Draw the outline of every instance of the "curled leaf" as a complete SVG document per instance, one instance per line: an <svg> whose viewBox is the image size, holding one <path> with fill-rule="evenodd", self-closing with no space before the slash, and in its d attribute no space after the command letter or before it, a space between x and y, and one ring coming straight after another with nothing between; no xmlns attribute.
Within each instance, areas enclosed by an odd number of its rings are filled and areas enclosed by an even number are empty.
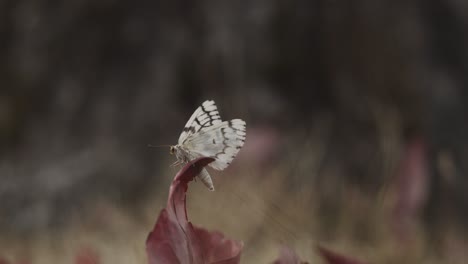
<svg viewBox="0 0 468 264"><path fill-rule="evenodd" d="M170 187L168 200L166 208L162 210L153 231L149 234L146 244L147 253L150 264L169 263L188 263L203 264L208 263L231 264L239 263L241 252L243 246L241 242L226 239L222 233L216 232L210 232L202 228L193 226L188 220L186 209L186 192L188 188L188 183L194 179L201 171L204 167L215 159L210 158L199 158L185 165L176 175Z"/></svg>

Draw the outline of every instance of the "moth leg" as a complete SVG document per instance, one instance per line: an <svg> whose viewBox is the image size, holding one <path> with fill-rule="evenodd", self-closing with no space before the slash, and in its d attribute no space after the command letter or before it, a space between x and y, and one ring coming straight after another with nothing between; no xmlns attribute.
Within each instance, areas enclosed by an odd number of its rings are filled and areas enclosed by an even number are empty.
<svg viewBox="0 0 468 264"><path fill-rule="evenodd" d="M171 167L175 167L181 164L182 163L178 160L176 161L172 164L170 165Z"/></svg>

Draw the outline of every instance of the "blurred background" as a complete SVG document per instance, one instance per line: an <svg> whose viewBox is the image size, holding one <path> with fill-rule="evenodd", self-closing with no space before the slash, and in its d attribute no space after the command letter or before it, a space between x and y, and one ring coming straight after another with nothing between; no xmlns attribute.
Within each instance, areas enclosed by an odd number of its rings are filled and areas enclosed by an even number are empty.
<svg viewBox="0 0 468 264"><path fill-rule="evenodd" d="M468 2L452 0L405 1L373 0L344 1L326 0L182 1L75 0L69 1L5 0L0 2L0 256L13 261L27 260L31 263L72 263L76 253L83 249L95 251L102 263L146 263L144 242L167 198L168 187L178 168L168 167L174 160L166 148L148 148L148 144L175 144L184 125L194 110L206 99L215 99L223 119L241 118L247 121L247 141L232 165L223 172L211 171L217 192L210 192L199 182L190 184L187 212L193 224L223 231L227 236L244 241L243 263L269 263L276 257L279 245L288 245L310 263L322 263L313 251L314 245L321 244L372 263L461 263L467 258L468 184L467 170L468 148L468 90Z"/></svg>

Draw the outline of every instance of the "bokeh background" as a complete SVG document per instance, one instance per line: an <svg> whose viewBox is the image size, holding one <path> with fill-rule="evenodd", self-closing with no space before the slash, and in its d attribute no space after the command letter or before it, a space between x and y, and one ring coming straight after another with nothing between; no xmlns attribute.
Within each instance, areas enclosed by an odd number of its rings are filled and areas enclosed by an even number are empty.
<svg viewBox="0 0 468 264"><path fill-rule="evenodd" d="M144 242L165 202L170 182L178 169L168 167L174 160L166 148L149 148L148 144L175 144L185 123L197 106L207 99L215 99L223 119L241 118L247 121L247 142L231 167L222 172L212 171L217 192L211 193L198 182L191 185L188 198L189 216L195 224L224 232L227 236L244 241L243 263L268 263L275 259L279 245L288 245L310 263L321 263L312 248L318 243L373 263L463 263L467 257L468 185L467 171L468 145L468 90L468 2L452 0L402 1L380 0L339 1L335 0L172 1L84 0L56 1L34 0L5 0L0 2L0 256L16 261L28 260L32 263L72 263L75 255L83 249L96 251L103 263L145 263Z"/></svg>

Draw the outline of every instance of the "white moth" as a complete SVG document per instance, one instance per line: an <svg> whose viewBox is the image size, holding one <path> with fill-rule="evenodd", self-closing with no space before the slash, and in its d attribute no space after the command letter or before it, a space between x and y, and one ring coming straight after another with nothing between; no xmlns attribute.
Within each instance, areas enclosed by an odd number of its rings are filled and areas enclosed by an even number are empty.
<svg viewBox="0 0 468 264"><path fill-rule="evenodd" d="M246 122L240 119L235 119L228 121L222 121L216 106L213 100L207 100L199 107L194 112L186 124L178 140L178 144L170 147L170 153L175 155L178 158L174 165L183 164L200 157L210 157L216 159L208 165L217 170L224 170L233 160L243 145L246 137ZM198 176L203 183L212 191L214 191L214 186L211 177L204 168Z"/></svg>

